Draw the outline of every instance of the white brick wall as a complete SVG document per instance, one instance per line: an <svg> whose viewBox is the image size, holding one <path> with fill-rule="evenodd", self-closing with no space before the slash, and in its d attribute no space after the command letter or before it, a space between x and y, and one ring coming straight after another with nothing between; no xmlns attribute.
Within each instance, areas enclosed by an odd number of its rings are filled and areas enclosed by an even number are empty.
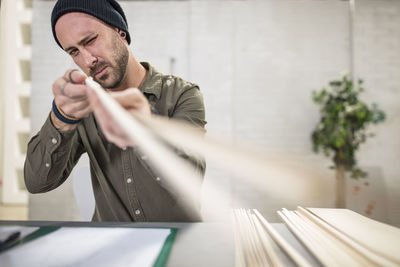
<svg viewBox="0 0 400 267"><path fill-rule="evenodd" d="M356 45L355 66L360 77L364 78L366 88L365 99L370 102L376 101L387 114L387 120L374 131L377 135L362 147L360 151L360 163L365 165L378 166L382 169L388 195L388 205L387 209L389 222L400 225L400 107L400 1L392 0L382 1L364 0L357 2L355 46Z"/></svg>
<svg viewBox="0 0 400 267"><path fill-rule="evenodd" d="M121 2L129 21L133 52L141 60L147 60L166 73L172 69L175 74L199 84L205 98L209 133L219 135L239 143L252 143L262 150L289 152L306 168L313 168L302 187L289 188L291 196L273 196L264 194L244 181L231 180L232 174L208 164L207 179L213 179L232 194L232 199L225 202L238 205L240 198L248 206L260 208L268 218L275 219L274 213L277 208L284 207L292 208L296 205L308 205L328 207L333 205L333 173L326 169L330 162L321 155L314 155L311 151L310 134L318 119L318 107L311 102L311 91L325 86L329 80L337 78L340 72L349 69L350 55L348 2L336 0L326 1L298 0L270 1L215 1ZM397 162L400 157L399 90L400 1L381 1L357 0L356 49L356 70L366 81L366 87L371 90L364 96L368 100L376 100L388 112L389 120L378 128L378 138L370 140L362 150L359 161L363 165L376 167L382 170L389 196L389 219L391 223L400 223L399 194L399 168ZM49 24L52 2L34 1L33 46L33 66L32 128L37 131L49 112L51 100L51 82L72 65L71 60L54 43ZM65 184L63 196L50 196L59 200L57 205L44 204L37 196L31 199L31 217L36 219L53 218L78 218L76 208L70 208L72 195L69 184ZM310 188L319 188L309 195L303 194ZM213 204L206 201L205 208Z"/></svg>

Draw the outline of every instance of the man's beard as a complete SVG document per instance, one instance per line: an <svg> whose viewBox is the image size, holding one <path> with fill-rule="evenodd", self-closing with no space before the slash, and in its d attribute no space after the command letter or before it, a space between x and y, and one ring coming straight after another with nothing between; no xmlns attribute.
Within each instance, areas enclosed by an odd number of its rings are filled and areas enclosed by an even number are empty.
<svg viewBox="0 0 400 267"><path fill-rule="evenodd" d="M105 61L99 61L95 66L90 69L90 74L94 79L96 81L105 88L112 89L119 87L124 79L125 79L128 62L129 54L128 50L124 44L116 37L114 40L112 57L115 61L115 65ZM108 73L105 74L98 78L96 77L96 73L106 66L109 67ZM111 80L109 85L106 83L107 79L114 74L113 80Z"/></svg>

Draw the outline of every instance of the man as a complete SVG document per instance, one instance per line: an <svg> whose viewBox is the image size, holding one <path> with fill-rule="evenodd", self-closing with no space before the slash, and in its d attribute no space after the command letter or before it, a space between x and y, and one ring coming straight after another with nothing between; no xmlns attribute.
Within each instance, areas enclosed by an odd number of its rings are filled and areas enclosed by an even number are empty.
<svg viewBox="0 0 400 267"><path fill-rule="evenodd" d="M58 0L54 7L51 19L53 34L58 45L70 55L83 72L76 70L69 70L54 82L52 90L54 95L53 107L48 118L37 135L30 140L24 170L26 187L32 193L43 193L56 188L64 182L83 153L89 154L92 183L96 204L92 221L192 221L201 220L197 212L186 212L178 201L175 193L167 190L162 175L149 168L145 157L124 136L123 132L109 124L109 117L104 117L104 110L84 83L87 76L91 76L117 100L125 108L135 110L145 116L165 116L186 121L200 128L204 128L206 122L203 101L198 86L171 75L162 75L147 63L139 63L135 58L129 46L131 39L123 10L115 0ZM204 160L177 151L178 155L188 160L204 175L205 168Z"/></svg>

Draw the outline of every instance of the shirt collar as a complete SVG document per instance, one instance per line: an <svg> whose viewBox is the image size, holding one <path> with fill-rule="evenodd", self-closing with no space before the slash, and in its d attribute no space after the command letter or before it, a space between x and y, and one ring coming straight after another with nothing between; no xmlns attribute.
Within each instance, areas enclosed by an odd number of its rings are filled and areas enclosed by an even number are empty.
<svg viewBox="0 0 400 267"><path fill-rule="evenodd" d="M157 100L159 99L161 94L162 78L162 74L159 72L148 63L146 62L140 62L141 65L147 70L147 74L145 79L140 89L143 93L147 94L151 94L156 96Z"/></svg>

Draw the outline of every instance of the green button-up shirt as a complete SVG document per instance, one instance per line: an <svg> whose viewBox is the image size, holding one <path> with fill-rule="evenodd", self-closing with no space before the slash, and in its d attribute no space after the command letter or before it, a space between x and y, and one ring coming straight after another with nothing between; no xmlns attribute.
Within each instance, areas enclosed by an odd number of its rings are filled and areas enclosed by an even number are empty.
<svg viewBox="0 0 400 267"><path fill-rule="evenodd" d="M135 147L121 149L106 140L93 115L83 119L75 130L66 132L60 132L53 126L49 116L39 132L29 142L24 171L24 176L27 189L32 193L42 193L55 189L65 181L83 153L87 152L90 160L91 179L96 205L92 221L197 221L201 218L186 211L182 208L175 193L169 189L161 174L157 174L148 166L146 156L141 154ZM183 120L203 129L206 123L203 99L198 86L175 76L161 74L147 63L141 63L148 71L141 89L148 99L151 106L157 110L160 115ZM188 160L204 175L205 167L204 160L179 151L178 155ZM198 200L200 196L200 187L199 189Z"/></svg>

